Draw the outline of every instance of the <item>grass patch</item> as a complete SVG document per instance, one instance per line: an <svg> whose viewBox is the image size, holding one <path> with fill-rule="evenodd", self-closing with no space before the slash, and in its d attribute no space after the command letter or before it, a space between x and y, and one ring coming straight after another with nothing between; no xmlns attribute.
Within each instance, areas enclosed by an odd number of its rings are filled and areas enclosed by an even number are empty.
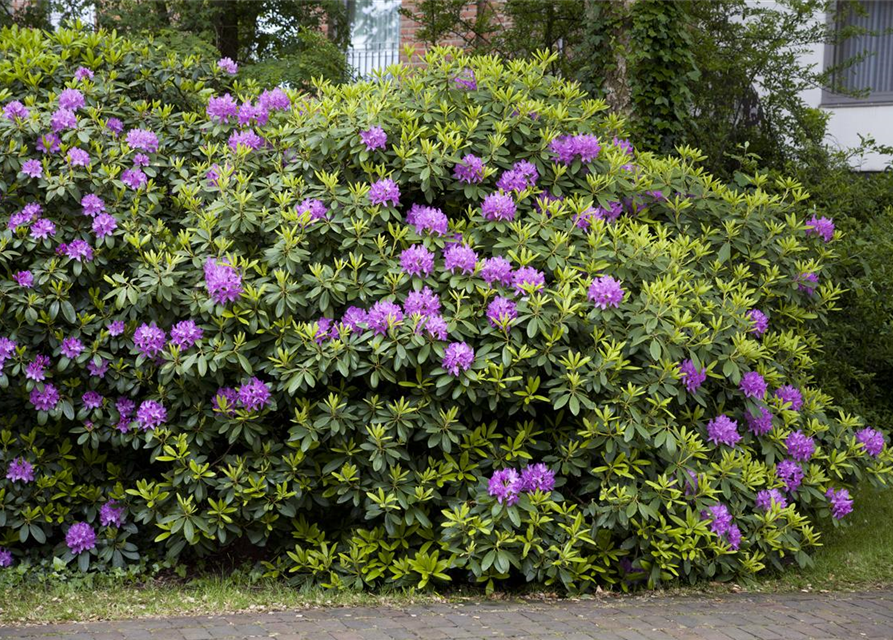
<svg viewBox="0 0 893 640"><path fill-rule="evenodd" d="M366 592L341 592L319 589L294 589L280 581L250 581L247 572L236 571L225 575L208 575L189 580L154 579L138 582L127 582L97 577L93 584L60 582L44 585L0 586L0 624L42 623L142 617L221 614L225 612L286 610L338 606L403 606L422 603L485 599L483 591L474 589L457 589L443 593L402 591ZM823 545L814 555L814 565L805 569L792 568L783 574L765 576L749 582L736 584L708 584L695 588L672 588L662 592L669 594L740 591L779 592L798 590L865 590L893 586L893 489L881 490L866 487L855 494L856 506L847 527L826 526L823 532ZM515 595L539 598L556 596L552 594L520 592ZM507 597L502 593L492 596L497 599Z"/></svg>

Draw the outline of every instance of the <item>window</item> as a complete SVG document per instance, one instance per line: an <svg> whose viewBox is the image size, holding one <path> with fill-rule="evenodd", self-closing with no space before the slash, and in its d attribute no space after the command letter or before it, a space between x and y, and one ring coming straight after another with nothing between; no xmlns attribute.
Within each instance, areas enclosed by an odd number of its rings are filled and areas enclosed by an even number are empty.
<svg viewBox="0 0 893 640"><path fill-rule="evenodd" d="M402 0L348 0L348 14L350 26L350 45L348 51L348 62L362 78L368 76L375 70L384 68L399 61L400 31L400 15L398 11Z"/></svg>
<svg viewBox="0 0 893 640"><path fill-rule="evenodd" d="M866 97L856 98L824 91L822 104L833 105L853 105L883 103L893 103L893 0L861 0L862 12L855 11L844 2L837 4L840 10L838 29L845 25L858 27L876 35L859 35L848 38L837 45L827 47L826 65L840 65L856 56L865 55L864 59L836 74L835 84L851 90L869 90L870 94Z"/></svg>

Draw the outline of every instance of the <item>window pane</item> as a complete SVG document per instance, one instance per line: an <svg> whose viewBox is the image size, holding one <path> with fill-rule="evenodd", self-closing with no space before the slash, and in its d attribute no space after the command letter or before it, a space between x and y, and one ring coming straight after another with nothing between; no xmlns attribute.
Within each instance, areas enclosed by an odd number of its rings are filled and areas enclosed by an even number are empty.
<svg viewBox="0 0 893 640"><path fill-rule="evenodd" d="M382 68L399 61L400 29L400 16L398 12L402 0L352 0L349 4L349 9L351 44L348 53L348 62L363 76L368 76L374 69Z"/></svg>
<svg viewBox="0 0 893 640"><path fill-rule="evenodd" d="M841 71L838 79L845 88L855 90L870 89L872 93L893 92L893 33L882 33L893 28L893 0L873 0L860 2L866 15L860 15L850 10L845 17L846 24L860 27L882 34L877 36L869 35L856 36L848 39L837 47L835 64L840 64L855 56L867 53L866 59L848 69Z"/></svg>

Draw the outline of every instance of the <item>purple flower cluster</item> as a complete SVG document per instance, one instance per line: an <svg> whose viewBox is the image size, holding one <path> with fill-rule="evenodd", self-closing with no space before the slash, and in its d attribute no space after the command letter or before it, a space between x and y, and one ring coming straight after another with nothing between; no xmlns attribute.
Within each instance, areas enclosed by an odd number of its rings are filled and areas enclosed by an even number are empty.
<svg viewBox="0 0 893 640"><path fill-rule="evenodd" d="M810 295L813 294L818 284L819 278L817 274L811 272L807 272L799 275L796 281L798 290L804 291Z"/></svg>
<svg viewBox="0 0 893 640"><path fill-rule="evenodd" d="M228 92L222 96L210 98L206 109L206 113L208 117L221 123L225 123L231 118L236 117L238 113L238 106L236 102Z"/></svg>
<svg viewBox="0 0 893 640"><path fill-rule="evenodd" d="M43 136L38 140L37 147L38 150L45 154L54 153L58 152L61 148L61 140L56 133L51 133Z"/></svg>
<svg viewBox="0 0 893 640"><path fill-rule="evenodd" d="M803 398L801 392L796 388L791 385L785 385L776 390L774 396L785 405L790 405L787 409L794 411L799 411L803 405Z"/></svg>
<svg viewBox="0 0 893 640"><path fill-rule="evenodd" d="M500 255L495 257L485 258L482 262L482 266L480 274L484 281L491 287L496 283L505 286L511 285L513 280L513 270L510 261Z"/></svg>
<svg viewBox="0 0 893 640"><path fill-rule="evenodd" d="M164 349L166 338L166 333L153 322L151 325L145 323L139 326L134 333L134 343L138 351L147 358L154 358Z"/></svg>
<svg viewBox="0 0 893 640"><path fill-rule="evenodd" d="M215 412L224 412L224 403L226 408L225 413L231 416L235 415L235 410L238 403L238 392L232 388L219 388L212 400L212 407Z"/></svg>
<svg viewBox="0 0 893 640"><path fill-rule="evenodd" d="M75 359L83 352L85 348L82 342L77 337L68 337L63 340L60 351L65 356L70 359Z"/></svg>
<svg viewBox="0 0 893 640"><path fill-rule="evenodd" d="M232 132L228 140L228 147L234 152L238 152L241 147L249 150L255 150L263 146L264 140L258 134L251 130Z"/></svg>
<svg viewBox="0 0 893 640"><path fill-rule="evenodd" d="M82 81L86 79L94 79L94 73L91 69L81 66L75 71L74 78L79 81Z"/></svg>
<svg viewBox="0 0 893 640"><path fill-rule="evenodd" d="M542 463L538 463L528 466L522 470L520 477L520 491L530 493L537 491L546 492L550 492L554 489L555 481L555 473Z"/></svg>
<svg viewBox="0 0 893 640"><path fill-rule="evenodd" d="M154 400L144 400L141 404L136 414L136 420L142 430L146 431L154 429L166 422L167 418L167 410L162 404Z"/></svg>
<svg viewBox="0 0 893 640"><path fill-rule="evenodd" d="M442 368L451 375L455 376L459 376L460 370L465 371L469 370L474 361L475 355L474 351L466 342L454 342L449 344L445 350L442 362Z"/></svg>
<svg viewBox="0 0 893 640"><path fill-rule="evenodd" d="M91 390L86 392L82 395L82 401L85 408L89 410L96 409L101 407L104 399L102 395L95 391Z"/></svg>
<svg viewBox="0 0 893 640"><path fill-rule="evenodd" d="M389 203L393 206L398 206L400 197L400 191L398 186L394 180L387 178L373 183L369 189L368 196L370 203L374 205L385 205Z"/></svg>
<svg viewBox="0 0 893 640"><path fill-rule="evenodd" d="M91 526L84 522L79 522L71 525L66 535L66 544L73 555L77 555L95 548L96 538L95 532Z"/></svg>
<svg viewBox="0 0 893 640"><path fill-rule="evenodd" d="M733 448L742 437L737 431L738 426L736 421L732 420L724 414L722 414L709 421L707 425L708 439L715 444L724 444Z"/></svg>
<svg viewBox="0 0 893 640"><path fill-rule="evenodd" d="M458 87L469 91L477 89L477 84L475 74L473 70L469 68L466 68L461 71L453 80Z"/></svg>
<svg viewBox="0 0 893 640"><path fill-rule="evenodd" d="M786 446L788 454L795 460L800 461L807 461L812 457L816 450L816 446L812 437L807 436L798 430L790 433L786 440Z"/></svg>
<svg viewBox="0 0 893 640"><path fill-rule="evenodd" d="M42 388L36 387L30 392L29 398L32 405L40 411L53 411L60 400L60 396L57 389L51 384L47 382Z"/></svg>
<svg viewBox="0 0 893 640"><path fill-rule="evenodd" d="M109 367L109 361L101 358L98 363L92 359L88 361L87 366L88 371L91 377L103 378Z"/></svg>
<svg viewBox="0 0 893 640"><path fill-rule="evenodd" d="M503 325L509 326L514 319L518 316L516 305L512 300L501 296L497 296L489 303L486 314L490 325L496 328L502 328Z"/></svg>
<svg viewBox="0 0 893 640"><path fill-rule="evenodd" d="M4 568L12 566L13 561L13 557L11 552L7 549L3 547L0 547L0 568Z"/></svg>
<svg viewBox="0 0 893 640"><path fill-rule="evenodd" d="M537 167L528 161L519 161L513 165L512 169L505 171L497 182L497 187L503 191L508 192L517 192L534 187L539 177Z"/></svg>
<svg viewBox="0 0 893 640"><path fill-rule="evenodd" d="M779 489L775 488L758 492L756 497L755 504L757 508L765 511L769 511L773 505L777 505L780 509L784 509L787 505L787 500L786 498Z"/></svg>
<svg viewBox="0 0 893 640"><path fill-rule="evenodd" d="M73 129L77 127L77 119L75 113L68 109L60 108L51 115L51 127L55 135L67 129ZM58 147L52 151L58 151Z"/></svg>
<svg viewBox="0 0 893 640"><path fill-rule="evenodd" d="M69 88L62 91L59 96L59 106L64 109L68 109L74 111L84 107L85 103L85 99L83 95L79 90Z"/></svg>
<svg viewBox="0 0 893 640"><path fill-rule="evenodd" d="M39 219L31 226L30 235L35 239L44 239L56 235L56 227L54 223L47 219Z"/></svg>
<svg viewBox="0 0 893 640"><path fill-rule="evenodd" d="M262 126L268 122L269 116L269 111L261 105L254 105L247 101L239 107L238 114L238 124L241 126L247 126L255 123Z"/></svg>
<svg viewBox="0 0 893 640"><path fill-rule="evenodd" d="M115 320L110 323L107 328L110 335L114 337L122 335L125 329L125 325L123 321L119 320Z"/></svg>
<svg viewBox="0 0 893 640"><path fill-rule="evenodd" d="M32 178L40 178L43 174L43 170L41 162L35 159L30 159L23 163L21 172Z"/></svg>
<svg viewBox="0 0 893 640"><path fill-rule="evenodd" d="M3 113L5 118L11 121L15 121L17 119L27 119L30 114L29 110L19 101L11 101L4 106Z"/></svg>
<svg viewBox="0 0 893 640"><path fill-rule="evenodd" d="M617 308L623 300L625 293L619 281L610 276L600 276L593 279L588 289L588 299L593 302L594 306L603 310L610 306L611 307Z"/></svg>
<svg viewBox="0 0 893 640"><path fill-rule="evenodd" d="M126 139L128 146L132 149L145 151L151 153L157 152L159 147L159 140L156 134L150 130L138 129L133 129L128 132Z"/></svg>
<svg viewBox="0 0 893 640"><path fill-rule="evenodd" d="M140 169L135 167L130 169L123 171L121 177L121 181L127 186L133 190L138 190L147 184L148 178L146 174Z"/></svg>
<svg viewBox="0 0 893 640"><path fill-rule="evenodd" d="M230 75L235 75L238 71L238 67L237 63L227 56L218 60L217 67L225 72Z"/></svg>
<svg viewBox="0 0 893 640"><path fill-rule="evenodd" d="M203 330L192 320L185 320L177 323L172 327L170 333L171 343L183 350L188 349L203 337Z"/></svg>
<svg viewBox="0 0 893 640"><path fill-rule="evenodd" d="M103 526L110 526L121 527L123 523L124 507L118 506L116 500L110 500L100 507L100 524Z"/></svg>
<svg viewBox="0 0 893 640"><path fill-rule="evenodd" d="M127 431L132 420L134 411L136 407L134 401L125 397L121 397L116 401L115 408L119 415L119 420L117 426L118 430L123 433Z"/></svg>
<svg viewBox="0 0 893 640"><path fill-rule="evenodd" d="M440 314L441 302L438 296L427 285L420 291L413 291L408 294L404 303L403 308L404 312L408 315L418 314L422 316L432 316Z"/></svg>
<svg viewBox="0 0 893 640"><path fill-rule="evenodd" d="M34 473L34 469L31 463L22 457L11 460L7 470L6 478L12 482L16 482L20 481L24 483L28 483L33 482L35 478Z"/></svg>
<svg viewBox="0 0 893 640"><path fill-rule="evenodd" d="M14 353L16 346L16 342L10 338L4 337L0 337L0 369L1 371L6 360Z"/></svg>
<svg viewBox="0 0 893 640"><path fill-rule="evenodd" d="M741 540L741 534L737 525L733 524L732 517L726 506L721 503L707 508L707 511L702 513L702 517L711 520L710 528L713 533L720 537L724 537L731 548L736 550L739 548Z"/></svg>
<svg viewBox="0 0 893 640"><path fill-rule="evenodd" d="M105 211L105 203L100 197L94 194L88 194L83 196L80 202L83 214L86 216L92 217L100 213Z"/></svg>
<svg viewBox="0 0 893 640"><path fill-rule="evenodd" d="M387 333L390 328L403 320L403 313L400 306L390 301L382 300L375 303L368 312L366 320L368 326L376 335L383 335Z"/></svg>
<svg viewBox="0 0 893 640"><path fill-rule="evenodd" d="M597 157L601 149L600 142L596 136L588 134L571 135L559 136L550 143L550 149L556 156L556 161L566 165L572 163L577 156L584 163L589 163Z"/></svg>
<svg viewBox="0 0 893 640"><path fill-rule="evenodd" d="M494 193L485 197L482 206L482 214L484 218L490 221L510 221L514 219L516 212L516 206L513 198L509 195L502 193Z"/></svg>
<svg viewBox="0 0 893 640"><path fill-rule="evenodd" d="M367 150L371 151L385 148L387 143L387 133L379 126L374 126L359 133L362 143L366 146Z"/></svg>
<svg viewBox="0 0 893 640"><path fill-rule="evenodd" d="M89 154L85 151L77 147L72 147L68 152L66 158L69 163L73 166L78 166L89 167L91 164L91 160Z"/></svg>
<svg viewBox="0 0 893 640"><path fill-rule="evenodd" d="M532 493L536 491L549 492L554 489L555 479L554 473L544 463L538 463L527 467L519 475L516 470L508 468L495 471L488 482L488 494L496 498L499 503L511 506L517 503L521 492Z"/></svg>
<svg viewBox="0 0 893 640"><path fill-rule="evenodd" d="M291 106L291 102L287 94L278 87L272 90L266 90L262 92L258 99L258 104L263 108L269 111L281 111L288 110Z"/></svg>
<svg viewBox="0 0 893 640"><path fill-rule="evenodd" d="M443 211L437 208L414 204L406 214L406 223L413 226L417 234L421 234L424 231L440 236L446 235L448 228L448 220Z"/></svg>
<svg viewBox="0 0 893 640"><path fill-rule="evenodd" d="M764 408L757 408L755 414L748 411L744 414L748 425L748 429L754 434L758 436L765 435L771 431L773 427L773 414Z"/></svg>
<svg viewBox="0 0 893 640"><path fill-rule="evenodd" d="M475 251L466 245L461 243L453 243L444 250L444 267L448 272L454 273L458 270L467 275L474 273L477 265L477 255Z"/></svg>
<svg viewBox="0 0 893 640"><path fill-rule="evenodd" d="M779 462L776 467L776 477L785 484L787 492L791 492L796 491L805 476L805 474L800 464L792 460L785 459Z"/></svg>
<svg viewBox="0 0 893 640"><path fill-rule="evenodd" d="M17 284L21 287L26 288L32 288L34 283L33 274L29 271L19 271L14 274L13 278Z"/></svg>
<svg viewBox="0 0 893 640"><path fill-rule="evenodd" d="M761 311L757 309L750 309L747 314L748 319L751 321L752 325L748 331L760 337L768 328L768 317Z"/></svg>
<svg viewBox="0 0 893 640"><path fill-rule="evenodd" d="M267 384L253 376L248 382L239 387L237 391L239 402L246 411L252 412L261 409L270 403L271 396L271 392Z"/></svg>
<svg viewBox="0 0 893 640"><path fill-rule="evenodd" d="M817 218L814 214L813 216L806 224L807 228L806 235L816 235L822 238L826 243L832 241L835 231L835 226L832 220L826 217Z"/></svg>
<svg viewBox="0 0 893 640"><path fill-rule="evenodd" d="M124 126L122 121L117 118L113 117L106 120L106 128L115 136L120 135L123 131Z"/></svg>
<svg viewBox="0 0 893 640"><path fill-rule="evenodd" d="M882 433L874 429L866 427L856 433L856 438L858 442L862 444L866 453L873 457L877 457L883 451L885 444Z"/></svg>
<svg viewBox="0 0 893 640"><path fill-rule="evenodd" d="M402 251L400 261L403 272L410 276L428 277L432 272L434 264L434 254L423 245L414 245Z"/></svg>
<svg viewBox="0 0 893 640"><path fill-rule="evenodd" d="M308 213L311 222L327 218L328 210L324 203L318 199L306 198L296 206L296 211L301 214Z"/></svg>
<svg viewBox="0 0 893 640"><path fill-rule="evenodd" d="M27 379L40 382L46 379L45 370L51 363L50 358L44 355L37 355L32 362L27 365L25 373Z"/></svg>
<svg viewBox="0 0 893 640"><path fill-rule="evenodd" d="M11 215L7 225L8 230L14 230L20 226L26 225L38 220L43 208L38 203L31 203L24 206L22 210Z"/></svg>
<svg viewBox="0 0 893 640"><path fill-rule="evenodd" d="M97 238L102 238L111 235L117 227L117 220L112 215L105 213L99 213L94 219L91 226L93 232L96 234Z"/></svg>
<svg viewBox="0 0 893 640"><path fill-rule="evenodd" d="M853 505L853 501L847 489L842 489L836 490L829 488L825 495L829 499L832 515L835 519L840 520L852 511Z"/></svg>
<svg viewBox="0 0 893 640"><path fill-rule="evenodd" d="M456 179L463 183L474 184L481 182L483 180L484 166L483 160L473 154L467 154L462 159L454 168L454 175Z"/></svg>
<svg viewBox="0 0 893 640"><path fill-rule="evenodd" d="M706 379L706 369L698 370L694 362L690 359L682 362L679 367L681 378L686 389L690 393L695 393L702 385Z"/></svg>
<svg viewBox="0 0 893 640"><path fill-rule="evenodd" d="M516 293L522 295L527 295L528 290L539 291L543 289L545 285L545 277L543 273L534 268L529 266L517 268L513 276L512 284Z"/></svg>
<svg viewBox="0 0 893 640"><path fill-rule="evenodd" d="M765 397L767 390L767 384L763 377L757 372L752 371L744 374L739 384L739 388L747 398L761 399Z"/></svg>
<svg viewBox="0 0 893 640"><path fill-rule="evenodd" d="M210 296L219 304L225 304L239 299L243 293L241 276L236 268L226 263L219 263L213 258L208 258L204 265L205 283Z"/></svg>

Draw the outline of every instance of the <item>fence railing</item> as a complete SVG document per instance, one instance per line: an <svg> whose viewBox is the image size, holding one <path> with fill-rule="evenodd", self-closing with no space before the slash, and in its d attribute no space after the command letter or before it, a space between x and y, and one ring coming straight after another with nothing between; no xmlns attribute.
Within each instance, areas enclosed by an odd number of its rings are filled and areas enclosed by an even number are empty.
<svg viewBox="0 0 893 640"><path fill-rule="evenodd" d="M395 42L362 45L358 47L349 47L347 53L347 62L356 72L359 77L369 77L373 71L384 68L399 61L399 44Z"/></svg>

